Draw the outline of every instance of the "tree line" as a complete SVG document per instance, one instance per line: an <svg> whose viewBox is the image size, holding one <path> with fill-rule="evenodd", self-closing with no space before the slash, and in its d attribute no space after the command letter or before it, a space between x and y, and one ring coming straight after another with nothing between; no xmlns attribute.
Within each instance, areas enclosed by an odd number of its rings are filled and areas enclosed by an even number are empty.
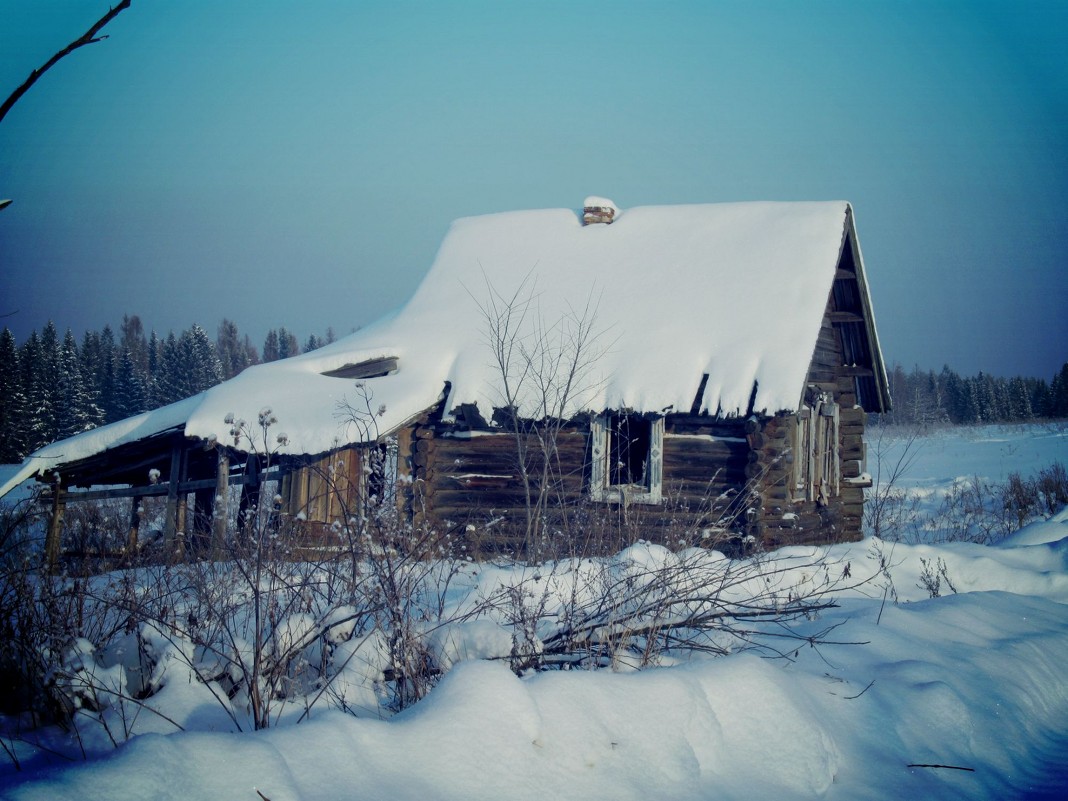
<svg viewBox="0 0 1068 801"><path fill-rule="evenodd" d="M916 366L907 374L900 364L895 364L888 376L893 407L891 412L880 416L883 422L921 425L1025 422L1042 418L1068 418L1068 362L1048 382L1041 378L1015 377L1006 379L981 372L974 376L964 377L945 365L940 372L922 370Z"/></svg>
<svg viewBox="0 0 1068 801"><path fill-rule="evenodd" d="M125 315L117 333L109 325L98 331L86 331L79 342L69 328L62 337L51 321L20 344L6 326L0 333L0 463L18 462L43 445L186 398L234 376L252 364L280 359L318 348L334 340L332 328L322 337L312 333L301 348L295 335L284 327L270 330L260 352L247 335L241 335L236 324L225 318L218 326L214 341L199 324L161 338L153 329L148 335L138 315Z"/></svg>

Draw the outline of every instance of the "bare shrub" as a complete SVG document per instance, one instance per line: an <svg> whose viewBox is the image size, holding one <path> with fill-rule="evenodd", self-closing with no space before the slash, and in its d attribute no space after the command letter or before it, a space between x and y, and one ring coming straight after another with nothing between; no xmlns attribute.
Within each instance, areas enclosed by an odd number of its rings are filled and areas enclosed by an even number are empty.
<svg viewBox="0 0 1068 801"><path fill-rule="evenodd" d="M768 656L787 657L801 643L816 645L827 642L831 627L814 634L802 634L796 623L815 619L821 611L837 606L832 595L851 583L846 566L828 561L821 550L785 555L761 554L733 561L716 552L690 548L678 553L641 541L610 560L576 559L541 567L517 583L506 586L487 601L513 628L513 648L509 660L514 671L551 668L637 668L670 663L700 653L719 655L753 648Z"/></svg>
<svg viewBox="0 0 1068 801"><path fill-rule="evenodd" d="M1063 463L1058 461L1040 471L1035 482L1037 493L1042 503L1042 513L1049 517L1056 514L1059 509L1068 504L1068 474Z"/></svg>
<svg viewBox="0 0 1068 801"><path fill-rule="evenodd" d="M899 455L891 462L889 455L891 448L897 445L896 437L886 425L880 425L874 428L875 436L868 438L875 464L875 471L872 488L867 494L864 507L864 527L867 533L876 538L890 540L899 539L918 509L918 501L899 485L915 462L922 444L920 431L910 428L900 430L901 443Z"/></svg>
<svg viewBox="0 0 1068 801"><path fill-rule="evenodd" d="M993 481L978 475L954 481L943 495L934 511L924 512L920 497L899 486L916 458L918 432L904 428L898 435L904 440L895 440L885 426L879 426L872 442L872 451L875 463L875 481L865 503L864 520L866 533L882 540L934 544L959 541L993 545L1033 520L1054 515L1068 500L1068 475L1060 462L1055 462L1032 477L1024 477L1018 472L1012 472L1004 482ZM900 449L897 457L890 460L891 445Z"/></svg>
<svg viewBox="0 0 1068 801"><path fill-rule="evenodd" d="M597 302L591 293L583 306L572 309L557 320L546 320L542 314L534 280L529 274L510 296L502 293L486 277L485 300L475 300L485 323L485 338L499 382L499 410L496 416L514 437L516 464L525 499L524 553L531 559L542 558L539 545L545 538L545 527L549 524L550 508L561 510L563 470L556 445L567 421L585 406L584 400L599 386L593 371L597 359L607 348L603 332L596 327ZM557 525L569 533L569 519L566 515L555 515Z"/></svg>
<svg viewBox="0 0 1068 801"><path fill-rule="evenodd" d="M919 577L920 581L918 587L927 591L931 599L941 597L943 582L951 593L957 592L948 575L948 568L941 556L935 561L921 557L920 561L922 567Z"/></svg>

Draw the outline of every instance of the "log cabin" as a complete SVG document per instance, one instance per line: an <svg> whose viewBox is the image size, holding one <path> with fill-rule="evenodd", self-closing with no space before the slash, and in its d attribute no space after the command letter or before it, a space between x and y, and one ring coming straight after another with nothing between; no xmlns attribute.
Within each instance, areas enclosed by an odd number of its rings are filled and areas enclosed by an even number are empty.
<svg viewBox="0 0 1068 801"><path fill-rule="evenodd" d="M129 548L137 546L139 498L165 495L164 536L177 547L224 539L238 486L242 511L257 504L261 488L269 485L278 518L294 521L323 541L384 503L411 523L453 532L485 550L521 551L539 537L581 537L584 527L622 521L646 539L721 547L827 543L860 539L866 474L865 415L889 410L890 398L852 207L846 202L756 202L620 208L606 198L590 197L581 208L508 212L454 221L429 271L407 304L374 324L316 351L255 367L195 397L46 446L28 458L0 495L31 475L52 486L48 557L53 562L61 550L63 510L71 501L131 497Z"/></svg>

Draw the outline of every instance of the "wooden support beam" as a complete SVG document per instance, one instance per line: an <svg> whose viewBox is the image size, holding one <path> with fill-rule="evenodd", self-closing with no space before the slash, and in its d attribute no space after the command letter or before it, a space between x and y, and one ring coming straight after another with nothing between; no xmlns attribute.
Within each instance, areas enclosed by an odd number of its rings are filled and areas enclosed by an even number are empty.
<svg viewBox="0 0 1068 801"><path fill-rule="evenodd" d="M238 522L238 527L243 528L248 517L257 514L260 498L260 475L259 458L257 454L253 453L248 455L246 463L244 476L246 480L243 484L239 503Z"/></svg>
<svg viewBox="0 0 1068 801"><path fill-rule="evenodd" d="M140 497L135 496L131 498L131 506L129 522L127 546L127 557L131 558L136 555L138 545L138 541L140 522L140 509L142 501Z"/></svg>
<svg viewBox="0 0 1068 801"><path fill-rule="evenodd" d="M63 519L65 507L65 493L62 487L60 478L57 473L52 484L52 511L45 543L45 557L46 569L50 572L54 570L57 564L60 553Z"/></svg>
<svg viewBox="0 0 1068 801"><path fill-rule="evenodd" d="M873 377L874 375L872 368L859 366L845 366L838 368L837 372L842 376L851 377Z"/></svg>
<svg viewBox="0 0 1068 801"><path fill-rule="evenodd" d="M837 311L831 311L826 313L828 318L832 323L859 323L865 321L862 316L853 312Z"/></svg>
<svg viewBox="0 0 1068 801"><path fill-rule="evenodd" d="M159 484L158 485L131 487L115 487L107 489L72 492L66 491L66 501L71 502L132 497L146 497L167 495L170 489L169 484ZM199 490L216 488L217 478L210 478L179 482L179 492L195 492ZM249 479L245 476L236 476L229 480L229 485L243 485ZM262 477L264 481L276 480L280 477L279 472L273 470Z"/></svg>
<svg viewBox="0 0 1068 801"><path fill-rule="evenodd" d="M225 543L228 519L229 481L230 460L228 452L224 449L219 450L216 483L214 496L211 545L211 558L218 558L221 554Z"/></svg>
<svg viewBox="0 0 1068 801"><path fill-rule="evenodd" d="M187 538L191 552L201 557L210 547L212 528L212 512L215 492L214 487L209 489L200 489L194 493L193 516L190 534Z"/></svg>
<svg viewBox="0 0 1068 801"><path fill-rule="evenodd" d="M177 562L185 559L188 536L188 492L181 489L181 485L187 479L189 452L182 447L177 485L178 493L175 520L176 531L175 536L174 557Z"/></svg>
<svg viewBox="0 0 1068 801"><path fill-rule="evenodd" d="M168 481L168 487L164 526L164 548L169 560L175 549L176 545L177 518L182 450L178 444L172 448Z"/></svg>

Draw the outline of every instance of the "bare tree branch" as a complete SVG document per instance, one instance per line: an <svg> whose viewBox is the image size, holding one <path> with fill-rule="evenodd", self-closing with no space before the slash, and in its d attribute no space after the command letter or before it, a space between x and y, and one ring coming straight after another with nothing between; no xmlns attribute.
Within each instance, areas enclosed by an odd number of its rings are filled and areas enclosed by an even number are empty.
<svg viewBox="0 0 1068 801"><path fill-rule="evenodd" d="M10 109L21 97L43 74L60 60L82 46L98 42L108 37L98 35L100 30L122 11L130 6L131 0L123 0L118 5L112 8L80 37L55 54L41 68L33 70L25 82L15 89L0 107L0 122L4 118Z"/></svg>

